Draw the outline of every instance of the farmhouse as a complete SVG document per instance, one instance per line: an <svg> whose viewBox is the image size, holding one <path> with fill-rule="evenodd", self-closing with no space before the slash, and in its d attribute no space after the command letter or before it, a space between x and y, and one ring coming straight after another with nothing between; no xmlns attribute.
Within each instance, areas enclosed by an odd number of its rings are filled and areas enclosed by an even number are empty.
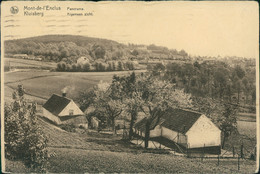
<svg viewBox="0 0 260 174"><path fill-rule="evenodd" d="M207 117L203 114L192 111L185 110L179 109L169 109L156 124L156 119L152 121L150 134L150 138L156 138L160 137L166 140L172 144L177 144L178 147L180 147L186 151L192 152L197 152L202 150L207 153L221 154L221 132L219 128ZM146 136L145 135L145 127L147 118L144 118L135 124L135 133L142 137Z"/></svg>
<svg viewBox="0 0 260 174"><path fill-rule="evenodd" d="M47 118L53 122L58 125L63 124L73 124L76 126L80 126L80 125L85 127L89 124L87 124L87 120L83 113L80 109L75 103L72 99L67 98L65 93L61 96L54 94L53 94L43 106L43 116Z"/></svg>
<svg viewBox="0 0 260 174"><path fill-rule="evenodd" d="M77 59L77 64L79 64L83 65L90 62L89 58L85 57L81 57Z"/></svg>

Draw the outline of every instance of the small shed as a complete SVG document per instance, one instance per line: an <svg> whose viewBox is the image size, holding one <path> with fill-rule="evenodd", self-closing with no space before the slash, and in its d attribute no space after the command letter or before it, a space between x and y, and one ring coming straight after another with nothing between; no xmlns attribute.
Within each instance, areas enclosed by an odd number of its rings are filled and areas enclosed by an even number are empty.
<svg viewBox="0 0 260 174"><path fill-rule="evenodd" d="M179 109L169 109L161 118L157 124L153 119L151 126L150 137L153 138L157 137L161 137L165 138L169 140L173 143L177 143L180 146L185 149L189 149L190 153L193 149L193 151L206 150L207 153L220 154L221 152L221 131L208 117L203 114L196 112L187 110ZM135 133L143 137L145 136L145 126L147 118L144 118L135 124Z"/></svg>
<svg viewBox="0 0 260 174"><path fill-rule="evenodd" d="M82 125L87 125L87 120L84 114L72 99L67 98L65 94L62 95L64 96L60 96L56 94L53 94L43 106L43 116L47 118L53 122L58 125L63 124L73 124L77 126Z"/></svg>

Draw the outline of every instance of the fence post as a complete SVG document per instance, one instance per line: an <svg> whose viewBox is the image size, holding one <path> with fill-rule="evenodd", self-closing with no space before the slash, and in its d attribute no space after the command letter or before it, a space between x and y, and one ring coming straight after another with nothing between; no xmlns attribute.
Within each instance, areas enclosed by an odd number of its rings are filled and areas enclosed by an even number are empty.
<svg viewBox="0 0 260 174"><path fill-rule="evenodd" d="M238 170L240 170L240 158L238 154Z"/></svg>
<svg viewBox="0 0 260 174"><path fill-rule="evenodd" d="M233 152L233 159L235 156L235 151L234 146L232 146Z"/></svg>
<svg viewBox="0 0 260 174"><path fill-rule="evenodd" d="M202 157L201 160L202 162L205 154L205 144L204 144Z"/></svg>
<svg viewBox="0 0 260 174"><path fill-rule="evenodd" d="M244 158L243 149L243 144L241 144L241 158Z"/></svg>
<svg viewBox="0 0 260 174"><path fill-rule="evenodd" d="M189 142L187 145L187 156L190 157L189 150Z"/></svg>
<svg viewBox="0 0 260 174"><path fill-rule="evenodd" d="M218 167L219 165L219 159L220 161L219 157L220 158L218 153Z"/></svg>
<svg viewBox="0 0 260 174"><path fill-rule="evenodd" d="M256 146L255 145L254 152L254 159L256 162L256 156L257 156L256 152L257 152Z"/></svg>

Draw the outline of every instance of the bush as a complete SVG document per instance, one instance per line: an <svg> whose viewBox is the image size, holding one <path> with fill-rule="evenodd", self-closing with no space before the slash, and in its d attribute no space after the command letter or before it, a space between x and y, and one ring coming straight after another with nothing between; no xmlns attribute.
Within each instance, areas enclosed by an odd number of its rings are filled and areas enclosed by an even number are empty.
<svg viewBox="0 0 260 174"><path fill-rule="evenodd" d="M76 126L72 124L61 124L59 127L64 130L68 132L75 132L75 130Z"/></svg>
<svg viewBox="0 0 260 174"><path fill-rule="evenodd" d="M5 113L4 117L5 121L5 146L6 158L13 159L22 160L26 167L32 168L38 171L42 172L45 170L45 166L47 161L47 139L40 128L37 123L37 116L35 115L36 111L36 103L28 104L24 99L24 92L23 87L19 84L18 90L13 93L13 97L14 101L11 105L5 105Z"/></svg>

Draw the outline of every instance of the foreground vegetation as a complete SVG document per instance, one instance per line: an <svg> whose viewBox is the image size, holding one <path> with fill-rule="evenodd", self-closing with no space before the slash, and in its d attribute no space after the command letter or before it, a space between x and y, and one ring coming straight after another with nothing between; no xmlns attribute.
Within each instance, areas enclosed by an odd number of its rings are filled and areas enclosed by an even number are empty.
<svg viewBox="0 0 260 174"><path fill-rule="evenodd" d="M220 165L217 167L217 159L204 159L204 160L175 156L172 154L166 153L154 152L137 147L121 140L121 136L108 135L106 134L91 132L82 134L66 132L42 120L39 120L39 124L44 128L43 131L49 138L48 146L49 162L47 167L47 171L53 173L73 173L96 172L104 172L109 173L114 172L139 173L162 173L160 172L169 173L254 173L255 169L255 161L243 160L240 161L240 172L237 168L237 160L230 160L220 159ZM14 161L6 160L6 171L27 173L31 171L18 161Z"/></svg>

